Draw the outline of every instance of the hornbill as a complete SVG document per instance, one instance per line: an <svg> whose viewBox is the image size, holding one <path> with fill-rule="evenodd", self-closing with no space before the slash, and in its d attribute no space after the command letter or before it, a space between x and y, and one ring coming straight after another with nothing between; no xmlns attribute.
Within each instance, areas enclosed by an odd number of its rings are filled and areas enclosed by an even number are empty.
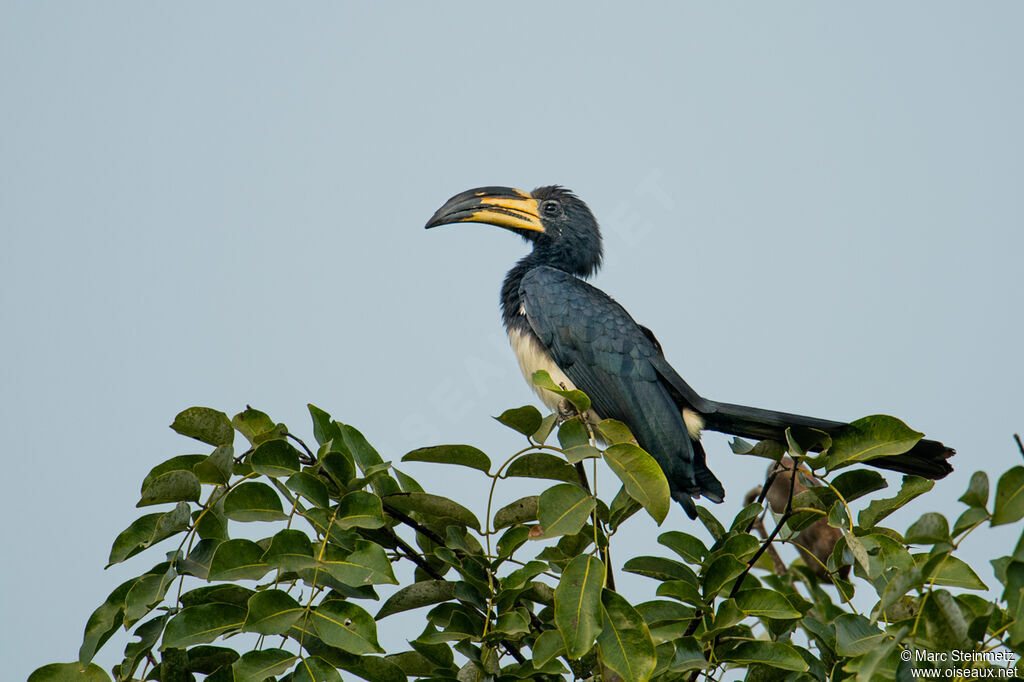
<svg viewBox="0 0 1024 682"><path fill-rule="evenodd" d="M739 436L784 441L786 427L807 427L835 434L845 423L707 400L696 393L668 363L655 336L607 294L584 281L600 268L603 251L598 223L585 202L561 186L543 186L529 193L507 187L482 187L465 191L449 199L426 224L426 228L464 222L484 223L508 229L532 243L532 250L508 272L500 293L503 322L527 383L537 370L546 370L557 385L586 392L593 404L588 419L615 418L629 426L638 443L657 460L669 483L671 495L692 518L695 514L694 498L701 496L720 503L724 496L723 486L707 466L699 435L704 428ZM907 453L868 460L867 464L937 480L953 470L946 460L955 451L935 441L921 440ZM559 410L559 395L534 387L548 408Z"/></svg>

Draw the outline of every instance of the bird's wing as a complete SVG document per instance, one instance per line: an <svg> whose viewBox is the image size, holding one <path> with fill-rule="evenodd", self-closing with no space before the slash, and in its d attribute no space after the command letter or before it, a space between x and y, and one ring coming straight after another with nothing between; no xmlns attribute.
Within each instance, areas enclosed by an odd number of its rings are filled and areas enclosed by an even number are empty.
<svg viewBox="0 0 1024 682"><path fill-rule="evenodd" d="M696 457L679 408L652 363L662 355L651 336L617 303L602 291L565 272L549 267L538 267L529 271L522 280L520 290L527 321L554 362L576 386L591 398L594 411L603 418L615 418L629 425L640 444L656 458L668 478L674 497L686 506L689 501L680 496L703 494L712 499L721 499L723 492L720 483L702 465L702 457Z"/></svg>

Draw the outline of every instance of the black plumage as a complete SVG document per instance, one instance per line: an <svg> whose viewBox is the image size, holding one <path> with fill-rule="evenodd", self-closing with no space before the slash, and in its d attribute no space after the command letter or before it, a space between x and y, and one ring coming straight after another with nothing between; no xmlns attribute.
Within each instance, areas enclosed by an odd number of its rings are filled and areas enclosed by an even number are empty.
<svg viewBox="0 0 1024 682"><path fill-rule="evenodd" d="M699 396L669 365L655 336L608 295L584 281L601 266L602 244L598 223L585 203L565 188L550 185L528 193L504 187L483 187L458 194L439 209L427 224L427 228L458 222L484 222L514 231L532 243L533 249L507 273L501 292L502 317L525 374L530 375L534 369L550 366L591 398L593 411L601 418L615 418L629 425L640 445L654 456L665 473L673 496L691 516L695 513L693 498L703 496L719 503L725 497L722 485L706 465L706 455L694 428L688 430L684 412L694 412L708 429L746 437L783 439L787 426L805 426L835 434L845 423L712 401ZM867 464L938 479L952 471L946 459L954 452L939 442L922 440L908 453L871 460Z"/></svg>

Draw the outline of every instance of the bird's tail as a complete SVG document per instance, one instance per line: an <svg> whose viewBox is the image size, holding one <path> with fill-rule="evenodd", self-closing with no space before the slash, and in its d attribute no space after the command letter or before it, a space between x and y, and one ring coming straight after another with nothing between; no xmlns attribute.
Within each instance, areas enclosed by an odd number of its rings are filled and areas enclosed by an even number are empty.
<svg viewBox="0 0 1024 682"><path fill-rule="evenodd" d="M817 429L834 436L846 423L725 403L707 401L702 413L705 428L741 437L757 439L772 439L785 443L785 430L789 427L803 427ZM953 470L947 461L956 451L934 440L920 440L911 450L902 454L871 459L863 462L868 465L932 479L941 479Z"/></svg>

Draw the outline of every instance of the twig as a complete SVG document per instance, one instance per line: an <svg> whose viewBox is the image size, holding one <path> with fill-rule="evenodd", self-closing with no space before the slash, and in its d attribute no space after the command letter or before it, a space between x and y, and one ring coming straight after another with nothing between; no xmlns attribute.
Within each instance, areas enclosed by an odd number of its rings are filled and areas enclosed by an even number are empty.
<svg viewBox="0 0 1024 682"><path fill-rule="evenodd" d="M405 557L414 563L432 578L436 580L440 580L444 579L442 574L437 571L417 552L396 533L389 527L386 531L389 536L403 552Z"/></svg>
<svg viewBox="0 0 1024 682"><path fill-rule="evenodd" d="M299 444L305 451L307 458L300 458L301 463L310 466L316 463L317 458L306 444L298 437L290 433L286 433L286 436Z"/></svg>
<svg viewBox="0 0 1024 682"><path fill-rule="evenodd" d="M1014 438L1019 449L1023 457L1024 455L1024 443L1021 438L1020 435L1015 433Z"/></svg>
<svg viewBox="0 0 1024 682"><path fill-rule="evenodd" d="M387 502L383 502L383 507L384 511L406 525L423 535L436 544L442 546L446 546L446 541L433 531L407 515L391 506Z"/></svg>
<svg viewBox="0 0 1024 682"><path fill-rule="evenodd" d="M781 558L774 546L769 546L767 551L772 561L777 575L784 575L787 571L787 567ZM767 539L768 533L761 518L756 517L754 527L757 530L761 537Z"/></svg>
<svg viewBox="0 0 1024 682"><path fill-rule="evenodd" d="M792 512L792 501L795 488L795 480L797 472L799 468L799 462L794 460L789 494L785 510L773 529L761 546L748 562L743 572L737 577L729 594L729 598L735 597L742 583L759 558L764 553L781 530L782 526L785 524Z"/></svg>
<svg viewBox="0 0 1024 682"><path fill-rule="evenodd" d="M445 541L432 531L410 517L384 502L383 507L387 513L439 545L445 546ZM443 576L436 571L414 550L391 529L389 535L395 540L397 545L406 553L407 557L434 579L443 580ZM502 639L500 643L508 654L512 656L518 663L525 663L526 659L516 646ZM486 619L489 615L481 611Z"/></svg>

